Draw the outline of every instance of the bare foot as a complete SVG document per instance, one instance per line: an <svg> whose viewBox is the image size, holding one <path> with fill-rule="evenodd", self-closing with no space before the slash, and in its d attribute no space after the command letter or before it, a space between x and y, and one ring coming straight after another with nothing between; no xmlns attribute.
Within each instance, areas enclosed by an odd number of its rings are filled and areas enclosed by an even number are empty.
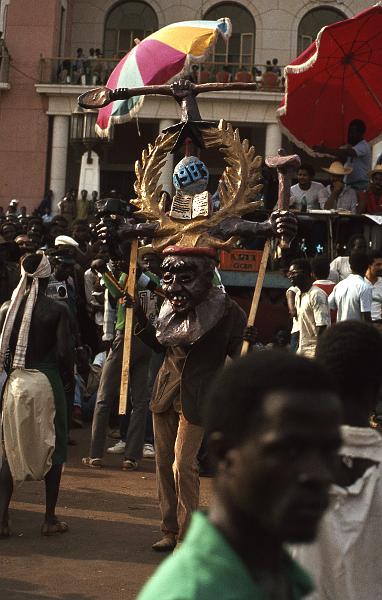
<svg viewBox="0 0 382 600"><path fill-rule="evenodd" d="M59 521L57 518L54 522L44 522L41 528L41 535L45 536L49 536L54 535L60 533L64 533L68 531L69 527L67 523L63 521Z"/></svg>

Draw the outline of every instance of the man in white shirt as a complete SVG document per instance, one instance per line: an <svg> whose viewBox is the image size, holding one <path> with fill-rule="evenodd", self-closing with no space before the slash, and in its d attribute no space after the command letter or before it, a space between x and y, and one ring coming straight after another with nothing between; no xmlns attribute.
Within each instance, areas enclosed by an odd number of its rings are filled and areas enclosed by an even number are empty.
<svg viewBox="0 0 382 600"><path fill-rule="evenodd" d="M343 322L331 328L320 338L317 348L316 359L329 373L336 384L341 399L343 415L342 436L343 444L338 454L340 459L336 479L330 490L330 505L320 525L318 537L313 544L295 547L291 555L313 576L316 590L307 600L373 600L381 598L382 582L382 571L379 567L382 523L382 438L379 432L369 427L369 416L375 407L382 382L382 338L374 327L360 322Z"/></svg>
<svg viewBox="0 0 382 600"><path fill-rule="evenodd" d="M348 168L353 170L345 177L345 183L357 191L366 191L369 181L369 173L371 170L371 149L369 144L364 138L366 127L365 123L359 119L355 119L349 123L348 132L348 143L335 149L323 145L315 146L314 150L320 153L329 154L339 159Z"/></svg>
<svg viewBox="0 0 382 600"><path fill-rule="evenodd" d="M382 324L382 250L376 250L369 255L369 265L366 273L365 280L369 283L372 288L372 295L371 318L373 322Z"/></svg>
<svg viewBox="0 0 382 600"><path fill-rule="evenodd" d="M330 272L329 279L337 284L340 280L341 281L350 275L351 271L349 261L349 256L338 256L331 262L330 267ZM367 248L366 241L362 234L355 234L349 238L347 245L349 255L353 252L359 251L362 252L366 252Z"/></svg>
<svg viewBox="0 0 382 600"><path fill-rule="evenodd" d="M330 168L323 168L322 170L330 174L330 184L321 190L319 194L319 200L320 208L327 210L331 209L338 210L345 210L355 214L357 205L357 195L354 189L344 183L344 177L352 172L352 167L344 167L342 163L338 161L331 162Z"/></svg>
<svg viewBox="0 0 382 600"><path fill-rule="evenodd" d="M319 200L319 194L324 188L323 184L315 181L312 181L315 174L314 168L309 164L302 164L299 169L297 175L298 183L292 186L291 189L290 206L299 210L314 209L320 209Z"/></svg>
<svg viewBox="0 0 382 600"><path fill-rule="evenodd" d="M370 284L366 282L364 278L369 265L369 258L365 253L359 252L354 252L349 258L351 273L348 277L336 285L329 297L329 306L331 310L337 310L337 322L348 320L362 320L371 321L372 290Z"/></svg>
<svg viewBox="0 0 382 600"><path fill-rule="evenodd" d="M294 259L291 264L288 272L288 276L293 286L297 286L300 289L295 298L295 302L300 333L298 353L310 358L314 358L318 338L322 333L331 323L327 295L323 290L316 286L312 285L311 267L309 261L302 259Z"/></svg>

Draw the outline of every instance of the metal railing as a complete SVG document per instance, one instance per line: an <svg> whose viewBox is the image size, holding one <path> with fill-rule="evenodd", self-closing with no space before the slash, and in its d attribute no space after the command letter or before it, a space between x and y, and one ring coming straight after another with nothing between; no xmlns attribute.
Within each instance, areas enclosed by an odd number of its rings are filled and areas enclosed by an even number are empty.
<svg viewBox="0 0 382 600"><path fill-rule="evenodd" d="M0 45L0 83L9 83L9 74L10 60L10 56L8 51L5 45Z"/></svg>
<svg viewBox="0 0 382 600"><path fill-rule="evenodd" d="M77 85L92 86L105 85L111 73L120 60L111 58L82 58L70 57L50 58L40 57L40 73L39 82L45 84ZM283 66L276 67L277 72L272 71L270 65L257 65L249 64L244 66L238 63L207 62L201 65L195 65L190 69L189 78L198 83L239 81L244 82L257 82L259 91L278 93L284 90Z"/></svg>

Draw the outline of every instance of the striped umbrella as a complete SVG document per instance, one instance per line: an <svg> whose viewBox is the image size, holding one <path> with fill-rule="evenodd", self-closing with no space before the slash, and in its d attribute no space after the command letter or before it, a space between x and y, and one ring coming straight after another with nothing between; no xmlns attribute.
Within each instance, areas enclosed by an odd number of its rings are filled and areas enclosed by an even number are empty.
<svg viewBox="0 0 382 600"><path fill-rule="evenodd" d="M223 18L216 21L188 21L170 24L147 37L139 43L120 61L111 74L107 83L107 87L112 89L141 87L147 85L157 85L164 84L183 73L188 71L192 63L203 62L220 35L227 40L231 34L231 23L229 18ZM122 123L127 121L137 114L143 103L145 96L135 96L125 100L116 100L99 110L96 128L97 134L101 137L108 137L110 129L114 123Z"/></svg>

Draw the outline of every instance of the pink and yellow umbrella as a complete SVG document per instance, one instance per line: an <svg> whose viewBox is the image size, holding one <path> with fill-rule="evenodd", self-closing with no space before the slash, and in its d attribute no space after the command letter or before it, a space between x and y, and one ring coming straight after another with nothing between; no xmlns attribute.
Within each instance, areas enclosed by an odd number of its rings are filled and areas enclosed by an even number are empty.
<svg viewBox="0 0 382 600"><path fill-rule="evenodd" d="M111 74L107 83L107 88L137 88L148 85L158 85L166 83L189 69L191 63L203 62L220 35L227 40L231 34L231 22L227 17L216 21L186 21L169 25L150 35L139 43L120 61ZM137 114L143 103L145 96L134 96L126 100L116 100L99 110L96 128L98 135L102 137L108 137L110 129L115 123L122 123L127 121Z"/></svg>

